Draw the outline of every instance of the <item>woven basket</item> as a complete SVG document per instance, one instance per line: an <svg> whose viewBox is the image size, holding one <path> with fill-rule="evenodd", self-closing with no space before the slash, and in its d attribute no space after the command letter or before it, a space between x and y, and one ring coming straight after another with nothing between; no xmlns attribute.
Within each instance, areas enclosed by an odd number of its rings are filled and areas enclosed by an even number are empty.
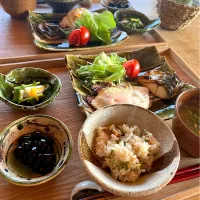
<svg viewBox="0 0 200 200"><path fill-rule="evenodd" d="M178 3L173 0L158 0L157 8L158 14L160 18L161 22L161 26L168 29L173 30L177 30L181 29L185 27L190 23L198 16L200 12L200 7L190 6Z"/></svg>
<svg viewBox="0 0 200 200"><path fill-rule="evenodd" d="M5 12L9 14L13 17L20 17L28 15L28 10L34 10L36 7L36 0L0 0L0 2Z"/></svg>

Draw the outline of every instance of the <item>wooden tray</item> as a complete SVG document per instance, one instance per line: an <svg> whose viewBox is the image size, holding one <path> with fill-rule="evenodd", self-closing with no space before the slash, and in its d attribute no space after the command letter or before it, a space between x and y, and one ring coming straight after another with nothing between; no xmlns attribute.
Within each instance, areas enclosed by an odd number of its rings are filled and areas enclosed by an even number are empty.
<svg viewBox="0 0 200 200"><path fill-rule="evenodd" d="M34 46L33 41L32 33L31 32L30 27L27 21L21 21L19 20L11 21L4 16L4 10L3 12L0 5L0 18L2 17L2 23L0 23L0 29L3 30L7 34L1 35L1 46L4 47L5 51L0 51L0 64L4 64L9 63L30 61L37 60L59 58L64 58L65 52L52 52L40 49ZM152 30L152 31L142 34L130 35L128 39L120 44L113 46L105 48L103 47L98 49L94 49L85 51L74 51L69 54L92 54L92 53L96 54L104 50L105 52L127 51L147 46L151 46L156 45L158 48L167 47L167 43L164 40L156 31ZM35 12L52 12L49 6L45 4L41 5L37 5ZM98 1L94 1L90 10L96 10L102 8L99 0ZM16 39L16 40L13 45L13 39ZM16 37L17 34L19 37L17 40Z"/></svg>
<svg viewBox="0 0 200 200"><path fill-rule="evenodd" d="M15 68L20 67L29 67L44 68L57 75L62 81L63 86L59 95L54 101L54 102L45 108L34 112L20 111L11 108L2 102L0 102L0 130L4 129L9 124L13 121L24 116L32 114L45 114L53 116L63 121L67 125L71 132L73 140L73 148L72 155L66 167L61 174L52 180L40 186L30 187L24 187L16 186L6 182L3 178L0 178L0 195L1 199L9 199L32 200L34 195L34 200L47 199L69 199L71 191L76 184L82 181L90 179L84 169L79 158L77 145L78 137L78 133L85 118L85 116L79 109L77 105L76 98L69 76L65 67L65 62L61 59L46 59L48 60L43 60L2 65L0 67L0 73L6 73ZM190 180L166 186L164 189L152 195L145 198L145 200L157 200L166 199L175 200L188 198L199 193L199 179L195 178ZM177 72L178 76L184 81L194 85L198 85L198 77L195 76L193 72L187 69L187 76L183 69L185 70L187 66L172 49L167 49L160 54L166 56L169 63ZM181 150L181 160L179 168L185 167L199 163L199 159L194 158ZM171 126L171 121L166 122ZM126 198L116 198L121 200ZM139 200L144 198L136 198Z"/></svg>
<svg viewBox="0 0 200 200"><path fill-rule="evenodd" d="M62 58L64 61L64 56L66 53L71 54L96 54L102 52L102 51L107 52L117 52L122 50L123 48L123 51L129 51L133 49L138 49L147 46L157 46L158 49L166 48L167 47L167 43L158 34L155 30L150 30L152 31L141 34L129 35L129 38L119 44L105 48L102 45L102 48L96 48L84 51L84 50L80 51L64 52L53 52L42 50L41 49L42 53L31 52L31 55L27 55L26 52L21 52L21 50L17 50L21 53L19 54L18 54L14 52L16 50L13 50L13 55L17 54L17 57L8 57L0 58L0 64L5 64L10 63L21 62L39 60L49 59L58 58ZM34 48L32 49L39 48L34 46L33 42L33 38L31 42L30 40L30 45L27 45L27 47L30 46L30 49ZM20 56L20 54L24 55L26 56Z"/></svg>

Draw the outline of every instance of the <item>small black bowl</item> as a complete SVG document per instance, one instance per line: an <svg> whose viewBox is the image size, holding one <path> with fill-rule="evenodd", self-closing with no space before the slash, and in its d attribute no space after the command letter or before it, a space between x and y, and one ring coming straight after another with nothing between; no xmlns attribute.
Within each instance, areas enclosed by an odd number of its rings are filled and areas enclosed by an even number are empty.
<svg viewBox="0 0 200 200"><path fill-rule="evenodd" d="M70 0L46 0L46 3L50 6L52 7L54 13L67 13L72 9L75 7L78 2L77 0L76 1Z"/></svg>
<svg viewBox="0 0 200 200"><path fill-rule="evenodd" d="M113 1L111 0L101 0L101 4L108 10L113 13L114 13L119 10L130 9L131 8L131 4L130 1L127 0L128 7L126 8L117 8L109 6L109 2L110 3Z"/></svg>

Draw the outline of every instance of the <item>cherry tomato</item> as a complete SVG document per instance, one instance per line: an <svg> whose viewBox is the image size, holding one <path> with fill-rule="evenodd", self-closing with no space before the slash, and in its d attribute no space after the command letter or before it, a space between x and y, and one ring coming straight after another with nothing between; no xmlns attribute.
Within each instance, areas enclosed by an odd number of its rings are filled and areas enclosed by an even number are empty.
<svg viewBox="0 0 200 200"><path fill-rule="evenodd" d="M126 71L126 74L128 78L132 79L136 78L140 71L140 65L138 61L134 59L132 60L130 60L124 63L123 65Z"/></svg>
<svg viewBox="0 0 200 200"><path fill-rule="evenodd" d="M90 33L88 29L86 27L82 26L80 27L81 33L81 45L85 46L89 41L90 39Z"/></svg>
<svg viewBox="0 0 200 200"><path fill-rule="evenodd" d="M82 26L81 25L80 29L76 29L71 32L68 38L68 41L70 45L75 46L85 46L88 42L90 38L90 34L87 28Z"/></svg>
<svg viewBox="0 0 200 200"><path fill-rule="evenodd" d="M80 29L76 29L72 31L69 36L68 39L69 44L73 46L80 46L81 42L81 30Z"/></svg>

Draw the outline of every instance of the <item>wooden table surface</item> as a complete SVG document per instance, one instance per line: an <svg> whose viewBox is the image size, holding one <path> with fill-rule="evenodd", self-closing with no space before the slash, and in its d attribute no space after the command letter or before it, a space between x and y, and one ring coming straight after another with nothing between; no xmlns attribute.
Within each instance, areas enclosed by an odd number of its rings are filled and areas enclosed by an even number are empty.
<svg viewBox="0 0 200 200"><path fill-rule="evenodd" d="M78 178L80 181L84 180L87 175L81 164L74 162L77 158L77 144L74 148L72 156L68 165L64 171L56 178L40 186L24 188L23 190L20 186L15 186L3 180L0 181L0 200L10 200L14 199L25 200L41 200L39 199L48 200L53 199L57 200L64 199L69 200L69 191L72 187L72 185L66 185L66 177L70 183L74 183L74 179ZM28 23L26 21L12 20L9 15L4 13L0 5L0 59L19 56L45 54L50 52L41 50L34 46L32 42L32 38ZM155 30L164 38L168 45L176 51L194 72L200 76L199 66L200 64L199 54L200 40L199 33L200 35L200 27L199 18L198 18L183 30L174 32L163 29L159 27ZM53 115L64 121L72 132L73 140L77 142L78 132L85 118L84 114L80 113L78 106L70 106L74 103L75 95L71 86L69 78L64 68L60 69L51 69L52 72L56 72L59 77L64 79L62 93L57 98L57 100L47 107L34 113L41 113L45 112L46 114ZM200 199L196 188L193 192L191 189L195 179L187 181L186 183L183 182L171 185L164 189L166 194L171 194L172 196L167 198L167 200L179 200L187 199L184 197L194 196L186 200L195 200ZM0 121L1 125L0 130L14 120L26 115L33 113L21 112L14 110L0 102L0 116L4 116ZM157 17L156 8L156 0L134 0L132 3L136 9L145 13L152 19ZM174 195L173 192L175 188L185 189L185 193L177 194L176 199L174 199ZM43 10L47 7L41 4L38 10ZM77 173L76 176L71 176L69 172L72 171ZM60 103L58 102L62 102L62 98L66 98L66 104ZM95 4L92 8L100 8L100 5ZM59 107L59 111L55 111L55 107ZM72 116L71 113L76 114L76 117ZM159 199L159 192L158 195L156 199ZM146 198L150 200L152 198Z"/></svg>

